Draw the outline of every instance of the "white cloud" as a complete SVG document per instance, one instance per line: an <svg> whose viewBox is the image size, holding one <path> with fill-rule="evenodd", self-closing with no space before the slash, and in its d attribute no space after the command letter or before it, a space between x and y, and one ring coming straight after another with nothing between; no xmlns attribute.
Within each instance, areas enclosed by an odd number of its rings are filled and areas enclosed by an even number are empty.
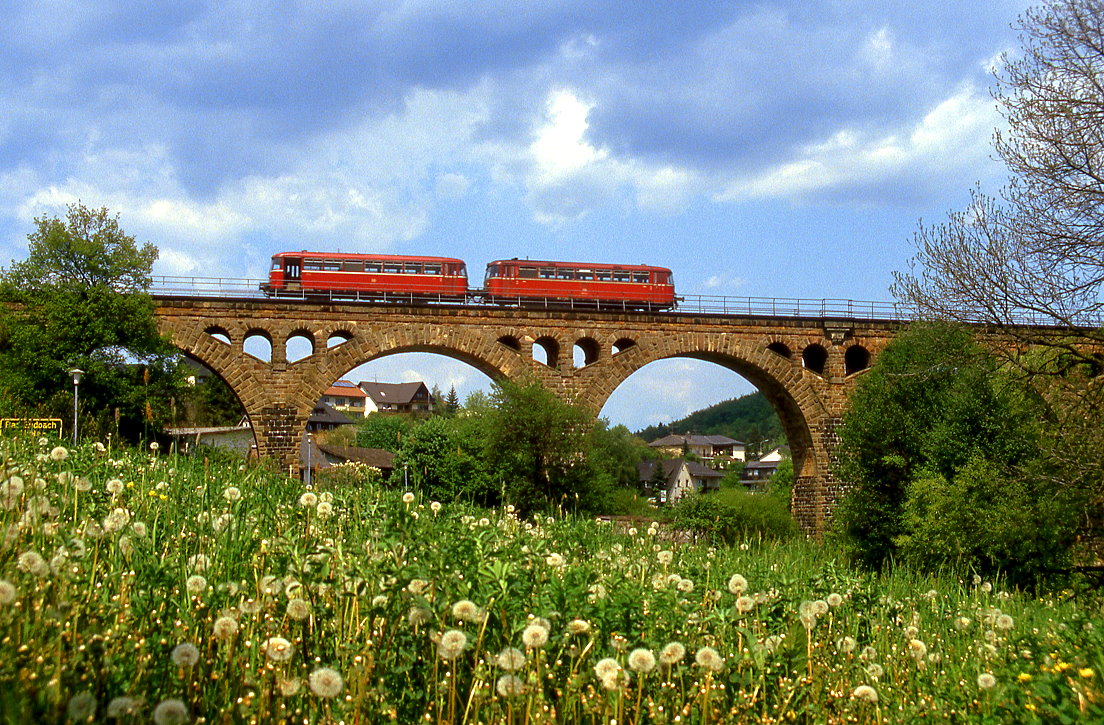
<svg viewBox="0 0 1104 725"><path fill-rule="evenodd" d="M935 175L942 177L957 170L967 177L980 173L989 158L992 131L1001 122L991 98L967 84L932 108L917 122L894 133L877 135L850 128L841 129L822 141L802 147L791 157L757 175L733 180L716 198L723 201L772 197L799 198L820 193L865 190L905 174L920 178Z"/></svg>
<svg viewBox="0 0 1104 725"><path fill-rule="evenodd" d="M467 192L471 184L467 177L459 173L446 173L438 176L436 183L436 194L438 198L447 199L455 199L463 197Z"/></svg>

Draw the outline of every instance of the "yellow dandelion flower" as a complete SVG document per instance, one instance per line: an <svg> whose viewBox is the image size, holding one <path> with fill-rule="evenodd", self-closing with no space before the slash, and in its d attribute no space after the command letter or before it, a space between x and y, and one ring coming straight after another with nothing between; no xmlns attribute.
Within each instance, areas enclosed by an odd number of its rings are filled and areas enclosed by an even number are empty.
<svg viewBox="0 0 1104 725"><path fill-rule="evenodd" d="M1086 667L1078 670L1079 676L1084 679L1089 679L1093 678L1095 673L1092 668Z"/></svg>

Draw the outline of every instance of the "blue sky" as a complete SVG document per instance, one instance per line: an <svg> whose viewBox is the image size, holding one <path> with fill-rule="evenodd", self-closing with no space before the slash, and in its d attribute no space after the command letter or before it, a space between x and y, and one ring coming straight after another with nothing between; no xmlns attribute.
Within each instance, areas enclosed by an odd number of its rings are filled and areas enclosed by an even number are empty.
<svg viewBox="0 0 1104 725"><path fill-rule="evenodd" d="M162 3L65 0L6 3L0 31L0 265L22 257L35 216L62 214L74 200L116 211L126 231L161 248L157 274L261 278L273 252L301 248L462 256L477 284L487 261L507 257L646 263L672 267L680 294L888 300L892 273L907 266L918 221L937 222L962 205L975 183L993 191L1005 178L991 151L992 131L1002 123L990 94L992 71L1019 46L1013 24L1030 3L1010 0L981 3L866 0L767 0L763 2L483 2L334 0L323 4L250 0ZM703 363L675 359L642 369L615 393L603 414L632 428L665 421L753 389L734 373ZM379 360L351 375L377 380L421 379L465 393L488 384L480 372L438 356L396 356Z"/></svg>

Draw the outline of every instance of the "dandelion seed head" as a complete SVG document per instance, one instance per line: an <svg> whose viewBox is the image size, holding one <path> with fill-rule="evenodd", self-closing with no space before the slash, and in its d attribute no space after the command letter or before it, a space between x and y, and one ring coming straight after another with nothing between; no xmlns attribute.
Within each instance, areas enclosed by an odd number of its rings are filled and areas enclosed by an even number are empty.
<svg viewBox="0 0 1104 725"><path fill-rule="evenodd" d="M595 674L599 679L604 680L617 674L622 670L621 665L613 658L608 657L600 660L594 665Z"/></svg>
<svg viewBox="0 0 1104 725"><path fill-rule="evenodd" d="M402 497L403 504L409 504L414 502L415 497L412 492L405 492Z"/></svg>
<svg viewBox="0 0 1104 725"><path fill-rule="evenodd" d="M978 674L977 681L978 687L983 690L988 690L993 688L996 684L996 678L989 672Z"/></svg>
<svg viewBox="0 0 1104 725"><path fill-rule="evenodd" d="M306 620L310 614L310 605L308 601L300 597L296 597L289 600L287 604L286 611L289 618L298 621Z"/></svg>
<svg viewBox="0 0 1104 725"><path fill-rule="evenodd" d="M881 665L874 663L870 663L866 668L867 674L873 679L877 680L884 675L884 670Z"/></svg>
<svg viewBox="0 0 1104 725"><path fill-rule="evenodd" d="M508 672L513 672L522 668L526 662L526 655L519 649L512 647L506 647L496 656L496 663L499 669Z"/></svg>
<svg viewBox="0 0 1104 725"><path fill-rule="evenodd" d="M537 622L533 622L524 629L522 635L522 640L526 647L531 649L543 647L547 643L549 636L549 632L548 628Z"/></svg>
<svg viewBox="0 0 1104 725"><path fill-rule="evenodd" d="M124 491L124 485L123 480L116 478L107 481L105 485L105 490L112 495L116 495Z"/></svg>
<svg viewBox="0 0 1104 725"><path fill-rule="evenodd" d="M49 566L45 559L36 551L31 550L21 553L17 559L17 567L21 570L40 578L47 576L50 572Z"/></svg>
<svg viewBox="0 0 1104 725"><path fill-rule="evenodd" d="M716 649L707 646L699 649L695 655L695 663L704 669L716 672L722 670L724 665L724 660Z"/></svg>
<svg viewBox="0 0 1104 725"><path fill-rule="evenodd" d="M686 655L686 649L680 642L668 642L662 649L659 656L660 662L666 665L672 665L677 664L683 661Z"/></svg>
<svg viewBox="0 0 1104 725"><path fill-rule="evenodd" d="M264 644L264 650L267 657L276 662L286 661L292 657L294 653L294 647L286 638L276 636L268 638Z"/></svg>
<svg viewBox="0 0 1104 725"><path fill-rule="evenodd" d="M18 596L18 591L14 584L5 579L0 579L0 606L5 606L14 602Z"/></svg>
<svg viewBox="0 0 1104 725"><path fill-rule="evenodd" d="M68 701L66 709L68 719L75 721L86 721L94 718L97 707L97 700L91 692L85 691L72 696Z"/></svg>
<svg viewBox="0 0 1104 725"><path fill-rule="evenodd" d="M844 601L843 597L839 594L833 592L828 595L826 599L826 603L833 608L839 607Z"/></svg>
<svg viewBox="0 0 1104 725"><path fill-rule="evenodd" d="M994 623L995 628L1001 630L1011 630L1014 626L1014 620L1010 615L1004 614L1000 614L996 619Z"/></svg>
<svg viewBox="0 0 1104 725"><path fill-rule="evenodd" d="M506 698L516 697L524 694L525 690L524 682L519 678L512 674L506 674L499 677L496 681L495 689L499 696Z"/></svg>
<svg viewBox="0 0 1104 725"><path fill-rule="evenodd" d="M584 634L590 631L591 627L590 623L588 621L581 619L574 619L567 623L567 632L572 635L579 635Z"/></svg>
<svg viewBox="0 0 1104 725"><path fill-rule="evenodd" d="M326 667L315 669L309 676L309 685L312 692L317 696L323 698L333 698L340 694L343 688L343 678L336 670Z"/></svg>
<svg viewBox="0 0 1104 725"><path fill-rule="evenodd" d="M675 587L682 593L689 593L693 592L695 585L691 579L687 578L681 578Z"/></svg>
<svg viewBox="0 0 1104 725"><path fill-rule="evenodd" d="M207 589L208 583L205 577L198 574L194 574L186 580L185 588L187 592L192 595L197 595L202 593Z"/></svg>
<svg viewBox="0 0 1104 725"><path fill-rule="evenodd" d="M927 645L921 640L913 638L909 640L908 645L909 654L916 660L921 660L927 655Z"/></svg>
<svg viewBox="0 0 1104 725"><path fill-rule="evenodd" d="M872 703L878 703L878 694L875 688L869 685L864 684L856 687L852 694L852 698L862 701Z"/></svg>
<svg viewBox="0 0 1104 725"><path fill-rule="evenodd" d="M50 460L57 462L63 461L67 459L69 455L69 451L63 446L56 446L50 451L49 456Z"/></svg>
<svg viewBox="0 0 1104 725"><path fill-rule="evenodd" d="M468 640L467 635L461 630L452 629L443 633L438 644L438 655L445 660L453 660L460 656L467 646Z"/></svg>
<svg viewBox="0 0 1104 725"><path fill-rule="evenodd" d="M238 620L232 616L224 615L217 618L213 625L213 634L216 639L225 640L233 636L238 630Z"/></svg>
<svg viewBox="0 0 1104 725"><path fill-rule="evenodd" d="M482 623L486 616L484 612L473 602L463 598L452 605L452 613L453 617L461 621L472 623Z"/></svg>
<svg viewBox="0 0 1104 725"><path fill-rule="evenodd" d="M664 550L657 553L657 560L659 564L663 566L667 566L671 564L674 556L672 551Z"/></svg>
<svg viewBox="0 0 1104 725"><path fill-rule="evenodd" d="M318 503L318 496L314 493L309 491L303 493L299 498L298 503L300 507L307 508L315 508Z"/></svg>
<svg viewBox="0 0 1104 725"><path fill-rule="evenodd" d="M200 654L197 648L194 644L185 642L178 645L171 651L171 661L178 667L185 668L189 668L195 665L200 659Z"/></svg>
<svg viewBox="0 0 1104 725"><path fill-rule="evenodd" d="M222 496L229 502L235 502L240 500L242 496L241 490L235 486L230 486L223 490Z"/></svg>
<svg viewBox="0 0 1104 725"><path fill-rule="evenodd" d="M120 696L114 698L109 702L105 712L106 716L110 719L118 719L137 714L142 704L140 699L125 696Z"/></svg>
<svg viewBox="0 0 1104 725"><path fill-rule="evenodd" d="M630 669L636 672L643 673L651 672L656 667L656 657L651 651L645 648L638 648L629 653L628 664Z"/></svg>
<svg viewBox="0 0 1104 725"><path fill-rule="evenodd" d="M156 706L153 712L153 718L155 725L182 725L188 721L189 716L187 708L181 699L171 698L163 701Z"/></svg>

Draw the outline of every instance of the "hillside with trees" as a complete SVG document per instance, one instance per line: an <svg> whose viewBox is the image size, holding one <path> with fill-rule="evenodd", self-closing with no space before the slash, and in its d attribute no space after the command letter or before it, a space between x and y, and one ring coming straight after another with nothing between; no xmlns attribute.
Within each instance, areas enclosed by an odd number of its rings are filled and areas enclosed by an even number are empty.
<svg viewBox="0 0 1104 725"><path fill-rule="evenodd" d="M670 423L650 426L637 432L638 437L650 442L671 433L694 433L704 435L723 435L753 446L767 440L766 447L786 443L781 423L772 406L759 391L737 398L728 400L695 412L683 418Z"/></svg>

